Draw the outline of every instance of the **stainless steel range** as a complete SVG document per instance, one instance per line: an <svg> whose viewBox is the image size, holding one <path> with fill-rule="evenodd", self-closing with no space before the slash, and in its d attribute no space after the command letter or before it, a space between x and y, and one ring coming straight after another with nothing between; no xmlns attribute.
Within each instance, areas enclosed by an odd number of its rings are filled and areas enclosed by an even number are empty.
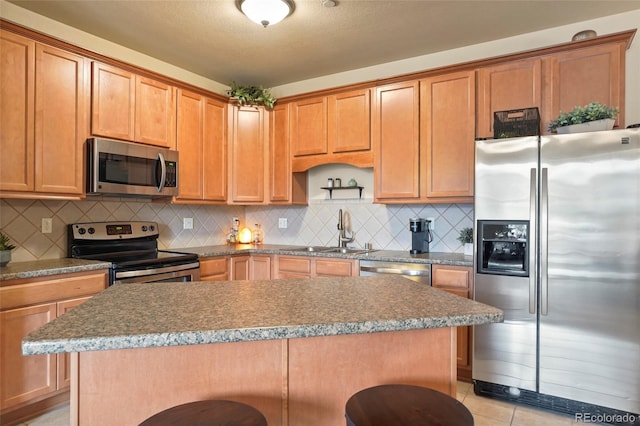
<svg viewBox="0 0 640 426"><path fill-rule="evenodd" d="M74 258L112 262L112 267L110 271L110 285L121 283L177 281L187 282L200 280L198 255L157 249L157 241L159 233L157 222L134 222L103 222L81 223L68 225L68 256Z"/></svg>

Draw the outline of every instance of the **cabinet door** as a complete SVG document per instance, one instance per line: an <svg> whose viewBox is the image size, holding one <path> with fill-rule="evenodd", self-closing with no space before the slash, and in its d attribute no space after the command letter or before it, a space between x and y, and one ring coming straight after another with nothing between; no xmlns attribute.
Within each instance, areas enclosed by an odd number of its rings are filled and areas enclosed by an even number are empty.
<svg viewBox="0 0 640 426"><path fill-rule="evenodd" d="M366 151L371 149L370 126L370 89L364 89L328 96L328 134L329 148L332 153L339 153L361 151Z"/></svg>
<svg viewBox="0 0 640 426"><path fill-rule="evenodd" d="M135 134L134 122L135 112L135 75L126 71L100 63L94 61L92 69L92 107L91 134L127 140L134 140Z"/></svg>
<svg viewBox="0 0 640 426"><path fill-rule="evenodd" d="M86 108L87 102L85 86L84 58L53 47L36 44L35 99L35 190L39 192L77 194L83 194L84 141L88 135L86 121Z"/></svg>
<svg viewBox="0 0 640 426"><path fill-rule="evenodd" d="M291 167L289 132L289 115L290 107L288 103L281 105L276 105L270 113L270 138L269 142L270 150L270 201L280 203L285 203L291 201L291 180L292 176Z"/></svg>
<svg viewBox="0 0 640 426"><path fill-rule="evenodd" d="M488 138L493 138L494 133L493 128L494 112L532 107L538 107L542 114L542 99L541 95L542 87L542 67L541 59L536 58L509 62L501 64L478 69L478 96L477 129L476 133L477 137Z"/></svg>
<svg viewBox="0 0 640 426"><path fill-rule="evenodd" d="M310 278L312 273L311 264L311 259L307 257L289 256L278 256L275 276L274 278Z"/></svg>
<svg viewBox="0 0 640 426"><path fill-rule="evenodd" d="M315 276L321 277L340 276L344 277L353 276L357 276L357 268L355 262L350 260L315 258Z"/></svg>
<svg viewBox="0 0 640 426"><path fill-rule="evenodd" d="M373 108L372 129L372 138L374 150L374 178L375 186L374 191L376 201L385 202L392 200L410 200L419 198L419 153L419 81L410 81L376 88Z"/></svg>
<svg viewBox="0 0 640 426"><path fill-rule="evenodd" d="M224 281L229 280L229 257L225 256L223 257L218 257L203 259L200 260L200 281Z"/></svg>
<svg viewBox="0 0 640 426"><path fill-rule="evenodd" d="M421 174L421 196L431 200L442 197L446 198L469 197L468 200L458 200L472 202L474 186L475 96L475 73L471 71L441 75L421 81L421 105L420 109L421 121L421 144L424 148L422 158L424 164L421 169L427 172Z"/></svg>
<svg viewBox="0 0 640 426"><path fill-rule="evenodd" d="M0 190L13 191L33 191L34 187L34 106L33 102L34 98L35 42L15 34L0 30L0 98Z"/></svg>
<svg viewBox="0 0 640 426"><path fill-rule="evenodd" d="M227 105L223 102L208 98L205 98L204 109L204 128L202 157L203 179L203 197L205 200L225 202L227 197Z"/></svg>
<svg viewBox="0 0 640 426"><path fill-rule="evenodd" d="M57 355L57 388L61 389L70 387L70 377L71 373L70 360L70 354L65 353ZM60 316L68 312L91 298L92 297L83 297L64 301L57 304L57 316Z"/></svg>
<svg viewBox="0 0 640 426"><path fill-rule="evenodd" d="M177 148L179 152L178 183L179 192L178 199L202 200L203 196L203 108L204 100L202 96L188 91L178 90L177 99Z"/></svg>
<svg viewBox="0 0 640 426"><path fill-rule="evenodd" d="M624 125L624 95L625 43L619 42L610 44L595 46L564 53L556 54L545 59L545 78L549 82L545 95L547 108L543 117L545 130L549 121L556 118L561 111L569 112L576 106L581 106L596 101L606 105L619 108L621 112L616 121L616 125Z"/></svg>
<svg viewBox="0 0 640 426"><path fill-rule="evenodd" d="M175 88L169 85L144 77L136 76L135 109L135 141L164 147L174 149L176 145L175 124Z"/></svg>
<svg viewBox="0 0 640 426"><path fill-rule="evenodd" d="M267 280L271 279L271 256L257 255L251 255L250 278L253 280Z"/></svg>
<svg viewBox="0 0 640 426"><path fill-rule="evenodd" d="M268 158L267 141L268 136L263 107L235 107L233 114L232 139L230 146L230 163L229 167L231 176L230 183L231 204L253 204L265 202L266 172L266 163Z"/></svg>
<svg viewBox="0 0 640 426"><path fill-rule="evenodd" d="M47 394L56 390L56 355L44 355L22 356L21 349L21 342L23 337L52 320L56 317L56 303L51 303L0 312L0 368L2 372L0 409L5 409Z"/></svg>
<svg viewBox="0 0 640 426"><path fill-rule="evenodd" d="M292 104L291 123L291 144L294 157L310 155L324 154L328 154L327 127L327 97L320 97L296 102Z"/></svg>
<svg viewBox="0 0 640 426"><path fill-rule="evenodd" d="M251 278L250 266L251 260L251 255L245 255L241 256L231 256L231 280L250 280Z"/></svg>

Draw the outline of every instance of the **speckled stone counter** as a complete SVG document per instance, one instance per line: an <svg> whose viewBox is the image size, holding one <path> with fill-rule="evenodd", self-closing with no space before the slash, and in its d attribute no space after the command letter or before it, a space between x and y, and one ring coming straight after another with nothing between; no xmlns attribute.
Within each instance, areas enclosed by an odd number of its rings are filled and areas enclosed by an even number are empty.
<svg viewBox="0 0 640 426"><path fill-rule="evenodd" d="M502 321L502 312L495 308L466 299L397 276L326 278L179 284L175 283L114 285L76 309L27 336L23 341L23 353L36 354L169 346L337 335L459 326Z"/></svg>
<svg viewBox="0 0 640 426"><path fill-rule="evenodd" d="M10 280L26 278L33 278L52 275L79 272L102 269L107 269L111 267L111 262L106 262L67 258L54 259L22 262L10 262L6 267L0 267L0 285L6 285L6 281Z"/></svg>
<svg viewBox="0 0 640 426"><path fill-rule="evenodd" d="M330 253L322 251L316 252L308 252L299 250L305 246L279 245L267 244L261 245L243 244L235 245L222 245L179 248L171 248L171 250L197 254L201 258L207 257L251 253L262 254L290 255L316 257L326 257L397 262L432 264L442 264L458 266L473 266L473 257L458 253L435 252L415 255L411 254L407 251L387 250L375 250L364 253Z"/></svg>

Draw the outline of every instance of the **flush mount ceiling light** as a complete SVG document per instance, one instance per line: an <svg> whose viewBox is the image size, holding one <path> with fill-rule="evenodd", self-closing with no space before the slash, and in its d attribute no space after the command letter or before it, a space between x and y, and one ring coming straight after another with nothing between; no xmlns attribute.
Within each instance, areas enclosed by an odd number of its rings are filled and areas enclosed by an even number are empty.
<svg viewBox="0 0 640 426"><path fill-rule="evenodd" d="M290 0L237 0L237 4L240 10L252 21L265 27L278 23L291 14L294 8L294 3Z"/></svg>

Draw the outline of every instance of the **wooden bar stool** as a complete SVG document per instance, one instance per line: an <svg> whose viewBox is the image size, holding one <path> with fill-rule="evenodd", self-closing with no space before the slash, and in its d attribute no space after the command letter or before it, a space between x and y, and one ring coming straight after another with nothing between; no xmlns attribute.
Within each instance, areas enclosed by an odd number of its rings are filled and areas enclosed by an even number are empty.
<svg viewBox="0 0 640 426"><path fill-rule="evenodd" d="M142 422L139 426L182 426L186 425L195 426L267 426L267 420L261 412L249 405L233 401L221 400L206 400L187 403L170 408L156 414Z"/></svg>
<svg viewBox="0 0 640 426"><path fill-rule="evenodd" d="M365 389L356 393L347 401L345 414L348 426L473 426L474 422L472 415L465 406L454 398L443 393L423 387L408 385L382 385Z"/></svg>

